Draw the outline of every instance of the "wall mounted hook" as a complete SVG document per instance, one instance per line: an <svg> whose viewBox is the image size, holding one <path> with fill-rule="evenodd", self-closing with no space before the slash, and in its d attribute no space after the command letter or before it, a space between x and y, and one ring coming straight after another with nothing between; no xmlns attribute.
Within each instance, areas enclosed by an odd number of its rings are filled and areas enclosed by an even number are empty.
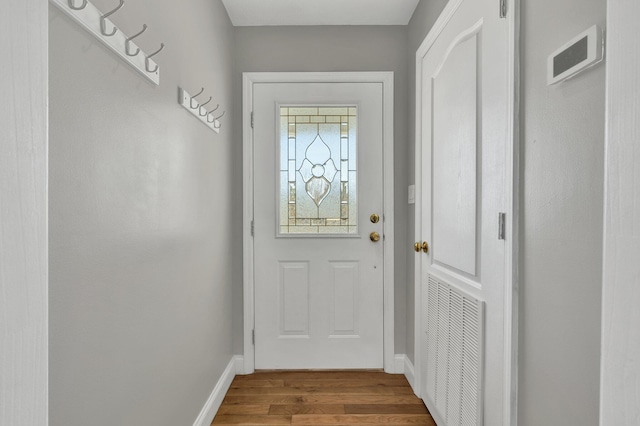
<svg viewBox="0 0 640 426"><path fill-rule="evenodd" d="M204 87L203 87L200 92L199 92L195 95L191 96L190 101L190 106L192 109L196 109L198 105L196 100L196 106L193 106L193 102L196 97L200 95L204 92Z"/></svg>
<svg viewBox="0 0 640 426"><path fill-rule="evenodd" d="M129 56L135 56L139 54L141 48L137 48L135 52L131 53L130 48L130 42L135 38L139 36L144 33L147 29L147 25L143 23L143 28L141 31L134 35L126 39L125 46L126 54Z"/></svg>
<svg viewBox="0 0 640 426"><path fill-rule="evenodd" d="M221 124L219 120L221 118L225 115L226 111L222 111L224 112L219 116L213 119L213 127L217 130L221 128Z"/></svg>
<svg viewBox="0 0 640 426"><path fill-rule="evenodd" d="M124 6L124 0L120 0L120 4L114 9L113 10L102 15L101 14L100 21L101 31L104 36L112 36L116 34L117 30L118 29L114 26L113 30L111 33L107 33L106 30L106 18L110 16L119 10Z"/></svg>
<svg viewBox="0 0 640 426"><path fill-rule="evenodd" d="M214 118L212 113L218 109L219 109L220 105L218 103L216 107L208 113L207 116L207 122L209 123L213 123L217 120ZM211 121L210 118L213 118Z"/></svg>
<svg viewBox="0 0 640 426"><path fill-rule="evenodd" d="M85 8L87 6L88 0L83 0L82 4L78 7L75 7L74 4L74 0L68 0L69 9L70 8L73 10L81 10Z"/></svg>
<svg viewBox="0 0 640 426"><path fill-rule="evenodd" d="M208 112L207 111L205 108L204 112L205 110L205 114L202 114L203 107L210 103L212 101L212 97L210 95L210 98L205 102L200 105L198 113L202 117L206 116Z"/></svg>
<svg viewBox="0 0 640 426"><path fill-rule="evenodd" d="M147 71L147 72L152 73L156 72L158 69L158 65L156 65L156 66L153 70L149 69L150 61L149 63L150 58L156 55L161 52L164 48L165 47L164 43L161 43L161 45L160 49L153 53L149 55L145 58L145 67Z"/></svg>

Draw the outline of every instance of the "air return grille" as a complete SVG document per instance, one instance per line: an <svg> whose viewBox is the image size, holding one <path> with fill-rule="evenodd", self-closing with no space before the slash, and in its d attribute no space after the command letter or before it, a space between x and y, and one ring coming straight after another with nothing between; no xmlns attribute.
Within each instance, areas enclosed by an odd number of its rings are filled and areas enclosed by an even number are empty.
<svg viewBox="0 0 640 426"><path fill-rule="evenodd" d="M425 357L425 401L435 418L449 426L482 426L482 366L484 318L484 303L468 294L429 275L427 290L424 294L427 299L423 304L424 334L423 340Z"/></svg>

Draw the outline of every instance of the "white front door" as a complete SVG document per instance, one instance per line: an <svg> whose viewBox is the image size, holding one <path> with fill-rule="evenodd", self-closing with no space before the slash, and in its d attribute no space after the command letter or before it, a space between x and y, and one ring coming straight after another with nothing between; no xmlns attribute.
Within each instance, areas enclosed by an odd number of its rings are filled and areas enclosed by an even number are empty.
<svg viewBox="0 0 640 426"><path fill-rule="evenodd" d="M419 132L421 181L421 212L418 238L430 244L428 253L421 253L417 259L421 264L420 284L423 297L421 328L421 394L438 423L444 425L502 425L509 400L509 383L505 371L509 361L506 346L510 317L505 308L507 277L508 247L500 229L501 213L510 212L510 153L512 116L510 110L509 22L499 17L497 0L463 0L451 2L445 12L447 23L442 25L423 56L418 58L421 70L419 102L421 111Z"/></svg>
<svg viewBox="0 0 640 426"><path fill-rule="evenodd" d="M255 369L383 368L383 175L382 171L383 129L383 86L379 83L261 83L253 85L254 155L254 203Z"/></svg>

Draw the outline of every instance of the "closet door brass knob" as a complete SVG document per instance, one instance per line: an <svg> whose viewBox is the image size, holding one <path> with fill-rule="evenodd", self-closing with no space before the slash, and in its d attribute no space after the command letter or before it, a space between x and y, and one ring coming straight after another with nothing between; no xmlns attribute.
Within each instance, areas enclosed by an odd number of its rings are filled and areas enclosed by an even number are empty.
<svg viewBox="0 0 640 426"><path fill-rule="evenodd" d="M378 242L380 239L380 234L377 232L372 232L370 235L370 240L373 242Z"/></svg>
<svg viewBox="0 0 640 426"><path fill-rule="evenodd" d="M421 250L421 244L420 242L416 242L414 245L414 248L415 252L419 253Z"/></svg>
<svg viewBox="0 0 640 426"><path fill-rule="evenodd" d="M427 242L425 241L423 242L422 243L421 248L424 253L428 253L429 251L429 246Z"/></svg>

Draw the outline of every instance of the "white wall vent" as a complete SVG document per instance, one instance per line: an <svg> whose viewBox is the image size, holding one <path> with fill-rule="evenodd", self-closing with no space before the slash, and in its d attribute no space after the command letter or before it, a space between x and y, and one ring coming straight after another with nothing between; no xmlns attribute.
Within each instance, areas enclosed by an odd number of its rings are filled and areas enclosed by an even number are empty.
<svg viewBox="0 0 640 426"><path fill-rule="evenodd" d="M422 294L427 298L423 302L423 348L425 356L424 371L425 387L423 397L431 413L440 426L479 426L483 425L482 396L483 380L483 360L484 302L477 299L448 284L444 283L430 275L428 280L427 289Z"/></svg>

